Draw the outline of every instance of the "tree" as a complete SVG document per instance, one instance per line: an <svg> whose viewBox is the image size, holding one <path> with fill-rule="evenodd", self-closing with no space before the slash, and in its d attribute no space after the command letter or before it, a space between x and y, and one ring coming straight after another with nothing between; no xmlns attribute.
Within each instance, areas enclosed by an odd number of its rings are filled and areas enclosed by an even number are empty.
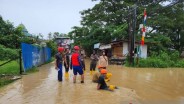
<svg viewBox="0 0 184 104"><path fill-rule="evenodd" d="M160 8L154 8L154 13L149 15L152 15L149 18L148 22L148 26L152 27L153 28L151 32L147 35L150 36L147 41L149 41L153 39L154 36L155 38L154 34L158 34L157 37L157 38L161 35L163 37L168 38L167 41L162 43L163 47L164 47L168 50L169 49L173 49L178 50L181 54L181 52L183 48L183 44L180 44L184 42L182 39L183 35L182 31L184 30L183 25L184 27L184 23L181 21L184 21L184 9L183 11L184 6L183 2L181 2L175 3L173 0L174 4L173 6L171 2L171 5L164 7L165 6L160 6ZM155 42L160 43L161 43L160 40L155 40ZM152 33L152 31L155 31L155 33ZM152 12L151 9L150 7L150 12Z"/></svg>
<svg viewBox="0 0 184 104"><path fill-rule="evenodd" d="M48 39L50 40L54 37L52 37L52 34L51 31L48 35Z"/></svg>
<svg viewBox="0 0 184 104"><path fill-rule="evenodd" d="M37 35L42 39L43 39L43 35L40 33Z"/></svg>
<svg viewBox="0 0 184 104"><path fill-rule="evenodd" d="M91 0L94 1L98 1L100 2L93 7L93 8L81 11L82 18L81 23L82 27L78 27L74 26L72 31L68 35L75 40L75 44L78 44L92 48L93 44L98 42L107 43L115 39L120 39L127 40L129 39L128 34L128 19L131 19L131 16L133 12L135 5L134 6L135 2L138 6L137 11L137 16L136 20L137 20L135 32L138 33L139 29L139 24L143 23L143 14L144 8L146 8L148 17L147 18L147 27L152 28L152 29L147 35L145 38L145 41L154 43L154 45L150 45L151 52L152 51L159 51L155 49L159 49L162 50L175 49L181 51L183 48L183 33L184 17L184 4L182 0L172 0L174 1L166 0L141 0L137 1L133 0ZM140 41L141 37L139 33L134 36L136 37L136 41ZM171 2L169 5L165 6L162 4L167 1Z"/></svg>
<svg viewBox="0 0 184 104"><path fill-rule="evenodd" d="M21 37L24 35L21 33L22 28L20 27L14 28L14 27L11 22L7 21L4 21L2 17L0 15L0 38L1 36L0 40L0 44L1 44L5 46L11 48L19 48L20 46Z"/></svg>
<svg viewBox="0 0 184 104"><path fill-rule="evenodd" d="M56 54L57 50L57 44L53 41L55 40L49 40L47 43L46 41L47 47L51 48L51 55L54 56Z"/></svg>
<svg viewBox="0 0 184 104"><path fill-rule="evenodd" d="M0 15L0 38L1 36L0 40L0 44L8 48L20 48L21 42L30 43L30 44L34 43L34 41L32 37L30 37L26 36L24 32L26 31L27 33L27 30L23 24L18 25L20 26L15 27L12 25L14 24L8 21L4 21L2 17ZM29 33L28 35L30 35Z"/></svg>
<svg viewBox="0 0 184 104"><path fill-rule="evenodd" d="M53 37L55 38L59 37L59 32L54 32Z"/></svg>

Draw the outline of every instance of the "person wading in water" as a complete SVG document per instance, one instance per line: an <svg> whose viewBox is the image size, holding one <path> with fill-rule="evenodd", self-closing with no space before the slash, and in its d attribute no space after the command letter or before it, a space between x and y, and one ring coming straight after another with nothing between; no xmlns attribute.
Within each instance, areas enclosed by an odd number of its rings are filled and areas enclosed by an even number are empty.
<svg viewBox="0 0 184 104"><path fill-rule="evenodd" d="M98 59L98 57L95 53L95 52L94 50L92 55L91 53L90 60L91 58L90 67L90 75L94 74L92 73L95 72L96 67Z"/></svg>
<svg viewBox="0 0 184 104"><path fill-rule="evenodd" d="M70 58L69 49L66 49L65 57L66 61L64 61L65 73L65 77L68 77L69 75L68 70L69 72L69 68Z"/></svg>
<svg viewBox="0 0 184 104"><path fill-rule="evenodd" d="M78 72L81 76L81 83L84 83L84 79L83 68L80 56L79 51L80 50L79 46L74 46L74 48L75 52L72 54L71 59L71 70L73 68L74 77L73 78L73 82L76 83L76 78Z"/></svg>
<svg viewBox="0 0 184 104"><path fill-rule="evenodd" d="M55 69L58 70L58 81L62 81L62 77L63 73L62 72L62 68L63 60L66 61L64 57L63 51L64 53L64 48L62 47L58 47L58 52L55 56L56 60L55 65Z"/></svg>
<svg viewBox="0 0 184 104"><path fill-rule="evenodd" d="M107 69L108 63L108 59L106 55L105 56L105 51L102 51L102 54L99 59L99 66L102 66L104 68L102 69Z"/></svg>

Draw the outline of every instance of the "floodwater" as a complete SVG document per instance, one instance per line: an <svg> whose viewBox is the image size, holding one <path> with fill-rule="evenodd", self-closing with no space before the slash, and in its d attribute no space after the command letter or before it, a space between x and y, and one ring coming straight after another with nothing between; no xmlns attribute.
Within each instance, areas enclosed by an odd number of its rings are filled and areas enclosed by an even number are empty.
<svg viewBox="0 0 184 104"><path fill-rule="evenodd" d="M0 104L104 104L163 104L184 104L184 88L183 90L184 82L184 69L154 69L148 68L150 69L136 68L127 68L122 66L112 65L108 66L108 71L112 73L113 75L109 83L107 84L112 84L120 87L113 92L100 90L96 90L97 84L90 81L92 77L89 73L89 60L86 60L86 67L87 71L85 73L85 83L83 84L80 83L80 76L77 77L77 83L74 84L72 80L73 75L70 69L70 76L67 78L63 76L63 82L57 82L57 72L54 68L54 63L47 64L39 68L39 72L33 73L34 74L25 75L19 80L4 87L0 89Z"/></svg>
<svg viewBox="0 0 184 104"><path fill-rule="evenodd" d="M139 97L137 100L142 104L184 104L184 88L183 90L184 84L184 69L178 68L128 68L117 66L109 66L110 70L114 76L112 78L112 84L115 84L123 87L132 89L136 91L136 93ZM112 70L115 69L115 71Z"/></svg>

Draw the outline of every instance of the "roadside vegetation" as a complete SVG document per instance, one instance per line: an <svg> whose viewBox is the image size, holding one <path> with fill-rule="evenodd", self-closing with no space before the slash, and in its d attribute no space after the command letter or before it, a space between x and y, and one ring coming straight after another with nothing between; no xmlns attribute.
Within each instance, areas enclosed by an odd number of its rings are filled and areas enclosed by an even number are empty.
<svg viewBox="0 0 184 104"><path fill-rule="evenodd" d="M20 70L19 65L17 61L16 59L16 61L12 61L2 66L0 66L0 87L1 87L8 84L9 83L10 83L20 78L19 71L20 73L19 68ZM7 61L0 61L0 65L1 64L3 63Z"/></svg>
<svg viewBox="0 0 184 104"><path fill-rule="evenodd" d="M0 87L1 87L10 83L16 80L21 78L20 72L19 57L19 53L21 49L21 45L22 41L24 43L33 44L38 46L38 45L42 46L40 43L41 43L42 40L39 38L43 38L42 34L36 35L38 36L29 34L27 30L23 24L20 24L20 25L16 27L9 21L4 21L2 17L0 15L0 52ZM35 67L25 73L25 74L30 73L36 72L39 70ZM2 64L4 64L5 65L1 65ZM5 64L3 63L7 63Z"/></svg>
<svg viewBox="0 0 184 104"><path fill-rule="evenodd" d="M184 51L184 10L184 4L182 0L152 0L141 0L137 1L138 8L137 6L137 12L135 38L135 42L140 42L142 33L138 25L143 24L143 16L144 16L143 12L145 8L147 12L146 27L148 28L145 38L145 42L148 42L148 59L139 59L139 64L133 66L141 67L183 67L183 60L179 57L181 57L182 51ZM68 34L74 41L76 45L80 44L86 51L89 56L93 51L94 44L99 43L109 44L111 42L115 40L129 40L130 35L128 23L130 23L130 20L133 13L132 11L136 2L135 0L93 0L96 1L100 1L93 8L87 9L80 12L82 17L81 26L74 26L72 31ZM164 7L165 2L169 2L171 3ZM171 56L176 54L176 57ZM174 49L174 51L178 51L173 53L172 53ZM125 64L128 66L132 66L133 65L129 65Z"/></svg>
<svg viewBox="0 0 184 104"><path fill-rule="evenodd" d="M184 68L184 59L180 58L179 56L179 52L175 51L172 51L168 53L161 51L163 52L161 52L158 54L154 53L149 57L145 59L142 59L144 58L138 60L138 64L137 61L137 59L134 60L135 66L136 67L152 68L166 68L170 67L177 68L175 67L180 68ZM124 65L129 66L131 66L127 63L130 63L127 61L129 61L127 57L126 64Z"/></svg>

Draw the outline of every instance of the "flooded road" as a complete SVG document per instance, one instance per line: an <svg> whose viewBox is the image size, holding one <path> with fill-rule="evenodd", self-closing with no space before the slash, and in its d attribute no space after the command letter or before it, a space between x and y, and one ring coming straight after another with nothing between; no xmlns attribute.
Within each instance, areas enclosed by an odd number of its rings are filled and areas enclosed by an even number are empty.
<svg viewBox="0 0 184 104"><path fill-rule="evenodd" d="M160 68L148 68L150 69L142 68L129 68L117 66L110 66L109 68L113 70L110 70L115 77L112 77L112 83L122 87L134 89L139 97L139 99L140 103L145 104L184 104L184 88L183 90L184 82L184 69L170 68L164 69ZM117 71L113 71L114 68ZM115 79L119 77L119 80Z"/></svg>
<svg viewBox="0 0 184 104"><path fill-rule="evenodd" d="M90 77L89 71L89 62L87 59L86 66L85 79L85 83L83 84L80 83L80 77L78 76L77 82L75 85L72 80L73 75L71 69L69 78L65 78L63 75L63 82L57 82L57 72L54 68L54 63L47 64L39 68L39 72L23 76L23 78L11 84L0 89L0 104L104 104L148 104L184 104L184 88L183 90L184 82L184 70L180 69L158 69L128 68L120 66L114 65L110 65L107 70L113 74L111 80L108 84L116 85L120 88L112 92L108 91L96 90L97 84L91 82L92 75Z"/></svg>

